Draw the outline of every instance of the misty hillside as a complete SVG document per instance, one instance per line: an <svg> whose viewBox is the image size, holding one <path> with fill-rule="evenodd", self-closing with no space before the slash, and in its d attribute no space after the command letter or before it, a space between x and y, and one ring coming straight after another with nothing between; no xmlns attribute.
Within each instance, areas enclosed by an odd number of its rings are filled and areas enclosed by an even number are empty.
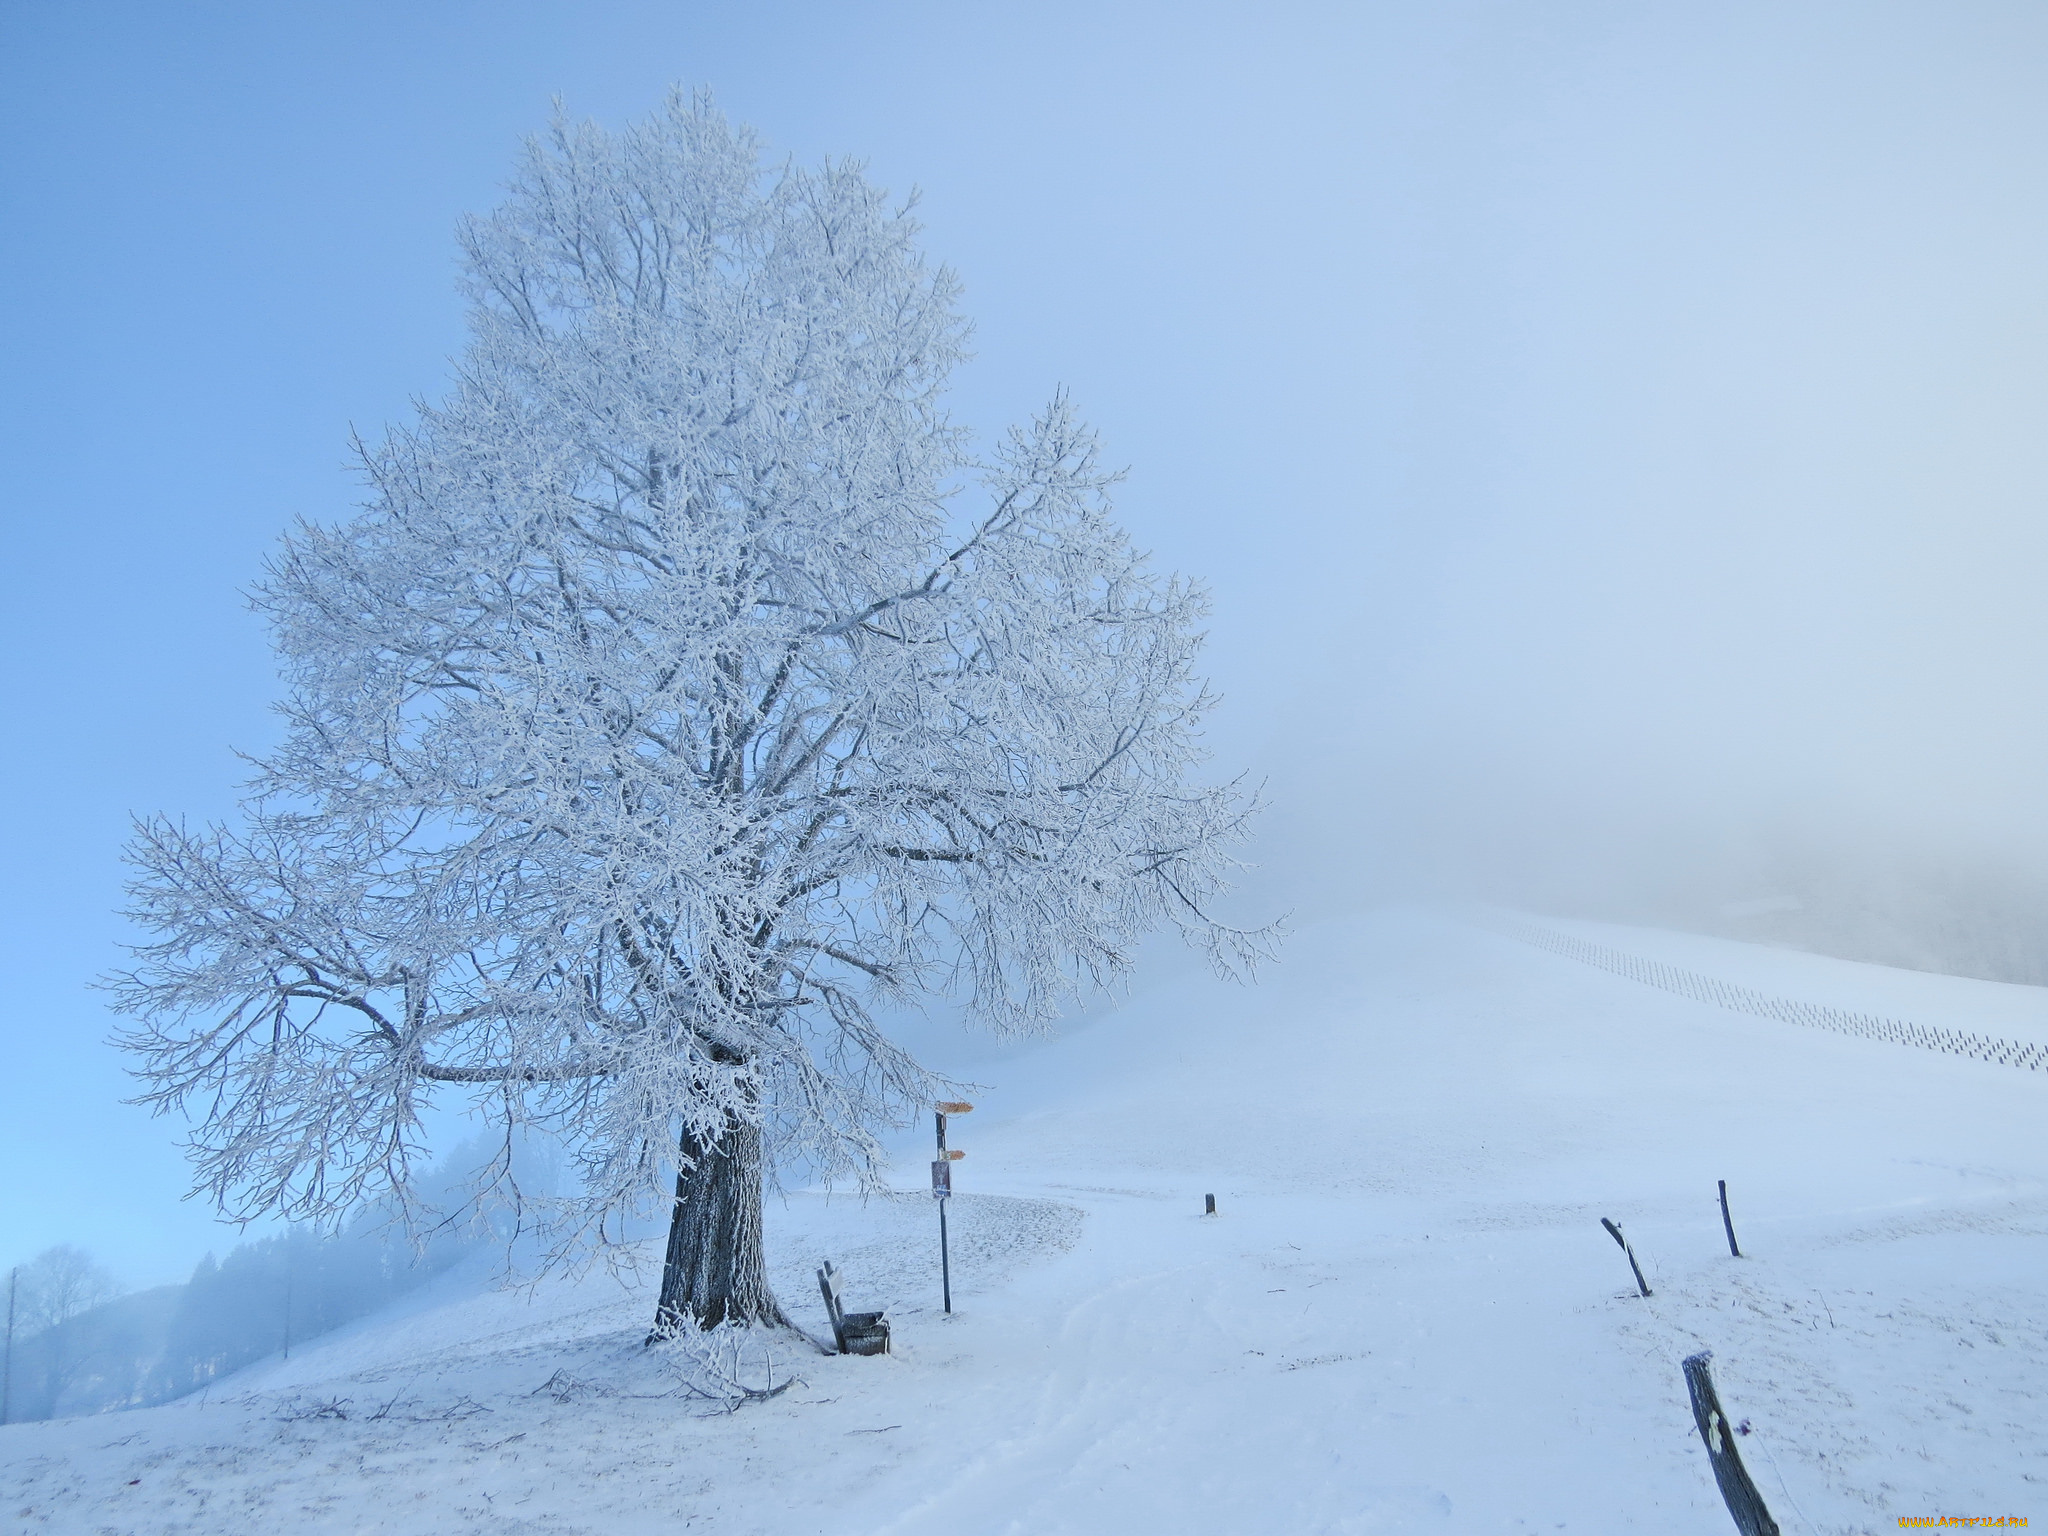
<svg viewBox="0 0 2048 1536"><path fill-rule="evenodd" d="M896 1352L871 1360L784 1349L731 1362L733 1380L780 1395L735 1407L706 1392L706 1360L643 1349L648 1277L553 1279L530 1291L491 1288L488 1265L458 1266L390 1311L163 1409L15 1427L0 1435L6 1509L33 1532L1032 1532L1716 1531L1727 1526L1679 1378L1680 1357L1705 1346L1756 1482L1786 1532L1863 1532L1918 1515L2036 1513L2048 1481L2048 1153L2040 1134L2048 1075L1721 1010L1467 923L1401 912L1307 929L1261 987L1165 986L1039 1047L984 1066L991 1090L959 1132L954 1318L940 1316L932 1209L914 1159L899 1170L905 1194L866 1201L798 1194L771 1212L771 1261L784 1305L823 1332L811 1268L828 1256L846 1272L851 1304L889 1309ZM2018 1039L2048 1039L2042 994L1675 934L1571 924L1553 930L1765 994ZM1640 1298L1601 1217L1620 1223L1653 1292ZM1744 1258L1729 1257L1714 1192L1725 1178Z"/></svg>
<svg viewBox="0 0 2048 1536"><path fill-rule="evenodd" d="M5 1423L133 1409L183 1397L274 1353L285 1353L395 1301L472 1255L494 1249L514 1222L502 1205L481 1214L465 1203L458 1178L430 1175L422 1184L430 1207L450 1214L412 1237L388 1207L370 1206L339 1230L325 1234L304 1227L236 1244L220 1257L208 1252L184 1283L154 1287L72 1311L53 1324L22 1314L9 1340ZM530 1170L530 1187L546 1188L554 1172L544 1163ZM457 1167L483 1159L472 1145L458 1148L451 1162Z"/></svg>

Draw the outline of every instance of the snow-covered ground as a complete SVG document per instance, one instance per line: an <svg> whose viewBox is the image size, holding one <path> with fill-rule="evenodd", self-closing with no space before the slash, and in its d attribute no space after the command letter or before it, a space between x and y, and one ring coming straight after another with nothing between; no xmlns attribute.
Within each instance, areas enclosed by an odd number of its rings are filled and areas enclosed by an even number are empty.
<svg viewBox="0 0 2048 1536"><path fill-rule="evenodd" d="M1725 1407L1755 1430L1740 1446L1787 1536L1897 1529L1899 1516L2048 1515L2048 1076L1724 1012L1442 917L1397 912L1302 930L1260 987L1164 986L984 1072L994 1089L955 1135L969 1149L954 1207L956 1316L940 1316L930 1198L795 1197L772 1214L771 1241L784 1302L823 1330L810 1268L827 1255L846 1272L850 1305L889 1307L897 1349L885 1359L784 1355L801 1384L730 1414L684 1396L641 1344L648 1297L603 1275L507 1293L456 1273L387 1315L237 1378L199 1404L0 1430L0 1514L24 1531L148 1533L415 1532L1019 1533L1716 1532L1729 1529L1686 1407L1679 1358L1710 1345ZM1574 931L1765 991L2008 1036L2045 1011L2038 992L1634 930L1580 924ZM1655 1293L1639 1299L1600 1216L1628 1230ZM1745 1258L1727 1255L1714 1196L1727 1179Z"/></svg>

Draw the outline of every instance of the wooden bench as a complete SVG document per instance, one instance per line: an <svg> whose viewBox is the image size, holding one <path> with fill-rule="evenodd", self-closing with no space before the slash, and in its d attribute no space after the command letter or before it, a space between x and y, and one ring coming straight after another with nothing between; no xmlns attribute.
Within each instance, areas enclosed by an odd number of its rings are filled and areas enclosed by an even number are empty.
<svg viewBox="0 0 2048 1536"><path fill-rule="evenodd" d="M841 1277L828 1259L816 1273L839 1351L845 1354L876 1355L890 1352L890 1326L883 1311L846 1313L841 1304Z"/></svg>

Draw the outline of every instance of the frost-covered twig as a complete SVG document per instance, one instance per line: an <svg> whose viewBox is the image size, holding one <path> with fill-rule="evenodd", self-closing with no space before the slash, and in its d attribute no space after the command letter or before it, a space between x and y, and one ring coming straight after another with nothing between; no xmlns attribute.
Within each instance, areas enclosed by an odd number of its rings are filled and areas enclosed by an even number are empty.
<svg viewBox="0 0 2048 1536"><path fill-rule="evenodd" d="M787 1331L730 1323L707 1329L685 1328L656 1346L664 1366L676 1382L672 1395L714 1402L726 1413L750 1403L771 1400L801 1382L784 1363L778 1373L778 1347Z"/></svg>
<svg viewBox="0 0 2048 1536"><path fill-rule="evenodd" d="M560 1404L587 1397L610 1397L619 1395L617 1389L607 1384L579 1379L563 1369L558 1369L543 1383L527 1395L547 1394Z"/></svg>
<svg viewBox="0 0 2048 1536"><path fill-rule="evenodd" d="M278 1416L286 1422L303 1422L321 1420L346 1420L350 1418L349 1410L352 1400L335 1397L320 1401L298 1404Z"/></svg>

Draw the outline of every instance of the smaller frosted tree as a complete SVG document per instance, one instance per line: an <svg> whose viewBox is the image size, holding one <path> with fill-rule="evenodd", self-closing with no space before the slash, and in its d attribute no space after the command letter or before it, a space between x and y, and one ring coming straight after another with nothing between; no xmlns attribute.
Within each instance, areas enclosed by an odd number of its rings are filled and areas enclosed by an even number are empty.
<svg viewBox="0 0 2048 1536"><path fill-rule="evenodd" d="M76 1245L62 1244L48 1249L14 1271L16 1328L24 1334L50 1330L121 1295L121 1288L104 1266Z"/></svg>
<svg viewBox="0 0 2048 1536"><path fill-rule="evenodd" d="M240 828L140 827L134 913L156 936L117 985L147 1103L193 1112L200 1185L231 1211L325 1218L410 1184L427 1098L454 1093L507 1126L549 1129L575 1151L578 1192L556 1210L565 1240L615 1238L626 1214L665 1201L673 1214L656 1324L777 1319L759 1236L764 1169L793 1156L838 1173L872 1167L875 1128L926 1102L937 1084L874 1023L874 1004L939 990L999 1029L1040 1025L1078 988L1111 979L1148 928L1173 923L1230 968L1257 946L1209 916L1247 808L1231 789L1190 783L1203 691L1191 672L1203 599L1189 584L1150 575L1109 518L1093 440L1062 399L978 463L940 404L963 338L952 276L918 256L914 224L846 163L763 174L752 142L702 101L675 96L660 116L619 136L562 124L530 149L506 206L462 233L473 334L452 396L362 455L375 497L354 523L291 533L260 592L290 680L286 741L263 762Z"/></svg>
<svg viewBox="0 0 2048 1536"><path fill-rule="evenodd" d="M5 1280L11 1292L6 1345L10 1369L18 1368L10 1395L9 1417L38 1417L50 1417L90 1365L96 1342L89 1331L81 1337L78 1319L122 1295L122 1288L109 1271L86 1251L74 1245L60 1243L10 1271Z"/></svg>

